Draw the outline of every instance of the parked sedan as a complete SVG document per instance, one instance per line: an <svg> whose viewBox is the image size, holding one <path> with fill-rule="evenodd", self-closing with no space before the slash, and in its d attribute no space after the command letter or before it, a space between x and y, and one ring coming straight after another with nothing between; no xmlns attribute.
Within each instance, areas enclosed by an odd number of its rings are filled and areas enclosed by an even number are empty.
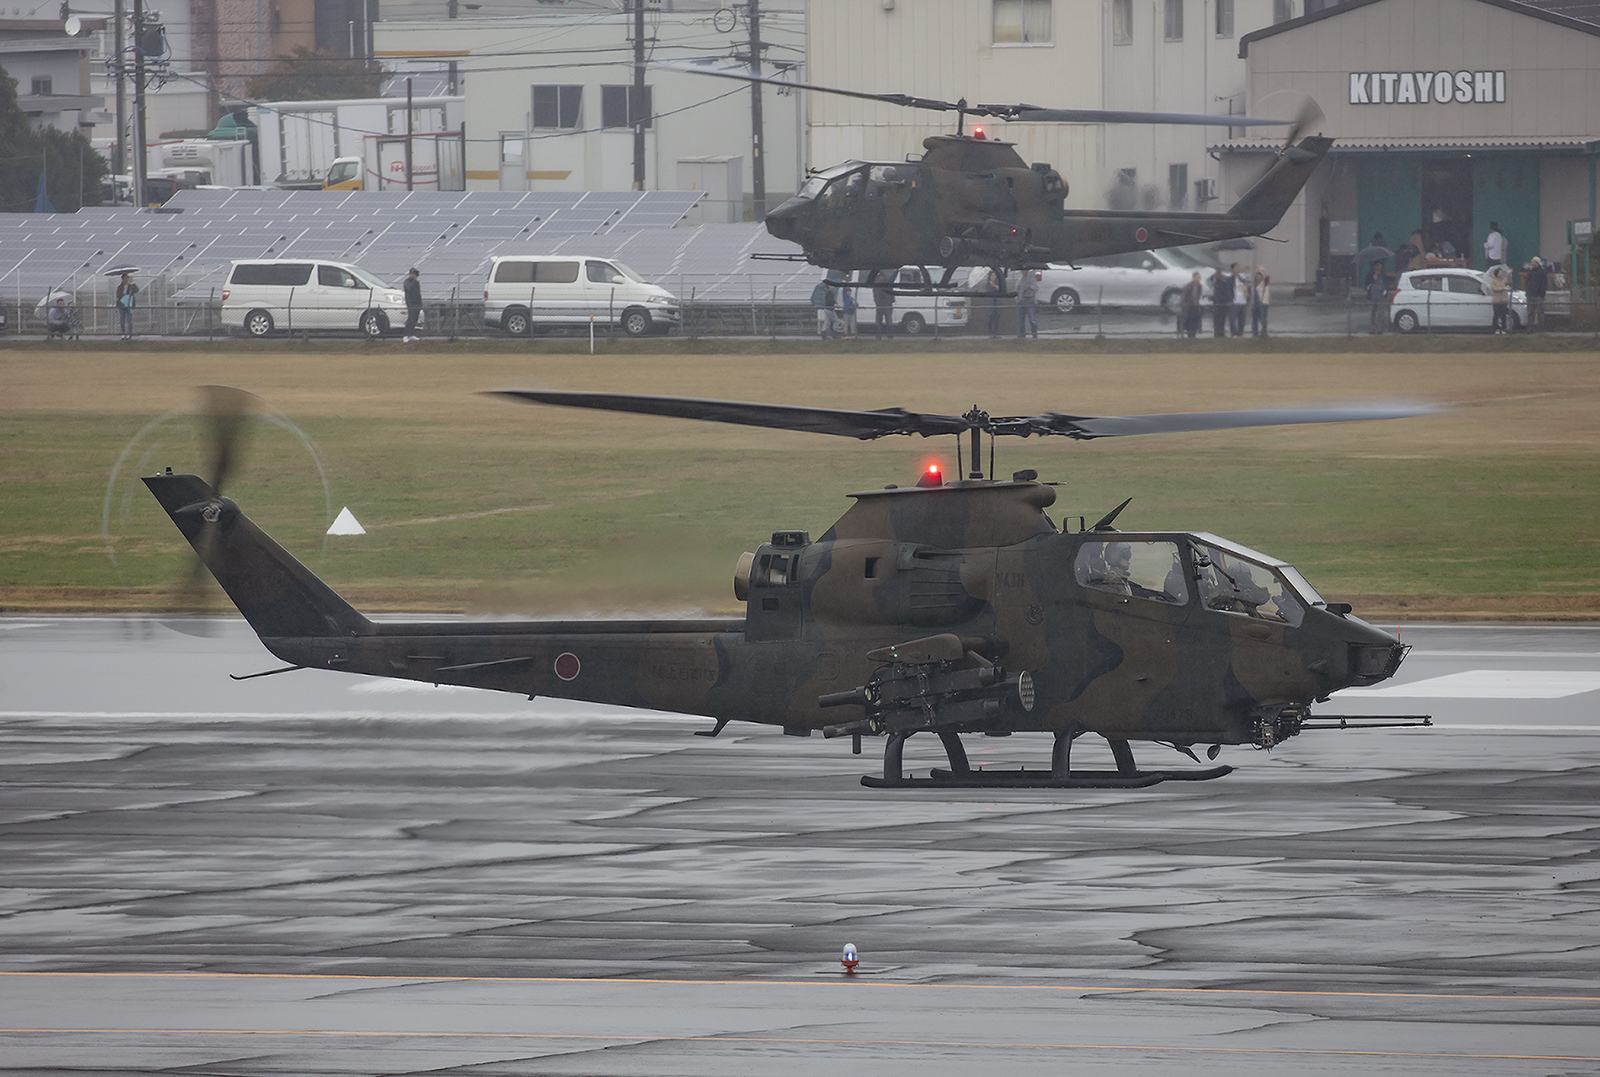
<svg viewBox="0 0 1600 1077"><path fill-rule="evenodd" d="M1391 302L1391 318L1395 327L1404 333L1425 329L1468 328L1488 330L1492 328L1493 316L1488 273L1462 268L1441 268L1409 271L1401 274ZM1526 316L1526 295L1518 290L1511 293L1508 330L1520 330Z"/></svg>
<svg viewBox="0 0 1600 1077"><path fill-rule="evenodd" d="M1081 306L1160 307L1175 313L1181 305L1182 290L1195 270L1179 265L1159 251L1142 251L1082 260L1077 266L1054 264L1039 273L1038 303L1050 305L1062 313L1071 313Z"/></svg>

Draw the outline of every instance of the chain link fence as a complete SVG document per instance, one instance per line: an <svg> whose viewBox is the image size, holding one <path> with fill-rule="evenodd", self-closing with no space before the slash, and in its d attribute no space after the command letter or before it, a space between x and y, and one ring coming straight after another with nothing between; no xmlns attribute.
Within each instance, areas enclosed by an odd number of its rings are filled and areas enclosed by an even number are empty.
<svg viewBox="0 0 1600 1077"><path fill-rule="evenodd" d="M802 338L819 336L816 312L808 303L774 299L712 302L691 298L681 302L682 325L671 334L697 338ZM241 330L222 325L220 287L198 295L193 287L174 297L156 280L140 292L133 314L134 337L217 339L243 335ZM1035 310L1040 335L1051 339L1181 336L1178 314L1147 309L1117 309L1087 304L1066 315L1044 305ZM1268 329L1271 335L1334 337L1368 335L1374 327L1370 303L1356 291L1345 296L1288 298L1271 304ZM1014 338L1017 334L1018 311L1012 298L969 297L965 324L941 324L936 314L911 333L896 325L895 337ZM506 334L485 324L482 298L424 299L424 331L430 338L505 338ZM1600 288L1589 287L1551 293L1546 308L1546 330L1600 334ZM72 305L72 331L62 335L84 339L119 338L121 331L116 305L103 293ZM50 337L46 304L7 297L0 304L7 320L6 335L13 339ZM1252 335L1251 315L1245 312L1241 334L1227 323L1219 335L1209 306L1203 307L1197 337ZM328 334L362 337L353 314L348 329L310 328L289 323L277 328L275 335ZM583 324L534 330L540 336L589 336L590 326ZM859 309L859 338L874 338L874 306ZM592 328L597 338L624 337L621 327L598 318ZM1395 331L1386 310L1377 322L1386 333ZM399 336L400 324L391 324L388 335ZM1432 331L1424 324L1414 331L1425 335Z"/></svg>

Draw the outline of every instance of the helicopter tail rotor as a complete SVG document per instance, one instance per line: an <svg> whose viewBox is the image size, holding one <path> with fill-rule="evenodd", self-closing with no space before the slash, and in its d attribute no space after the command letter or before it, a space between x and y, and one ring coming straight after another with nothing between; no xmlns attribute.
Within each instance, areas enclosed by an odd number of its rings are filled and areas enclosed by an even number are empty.
<svg viewBox="0 0 1600 1077"><path fill-rule="evenodd" d="M214 605L205 581L216 552L217 538L224 515L223 491L242 463L251 431L252 419L262 411L262 401L250 392L226 386L208 385L196 389L200 398L198 410L209 446L209 495L185 507L200 523L191 543L194 553L190 568L178 590L174 604L179 616L169 624L191 634L206 634L208 622L202 618L185 616L204 614Z"/></svg>
<svg viewBox="0 0 1600 1077"><path fill-rule="evenodd" d="M1305 133L1317 130L1326 116L1314 100L1308 96L1304 96L1301 101L1282 143L1265 163L1241 177L1235 185L1235 193L1241 196L1259 183L1276 164L1287 156L1296 152L1296 145ZM1279 95L1269 95L1268 100Z"/></svg>

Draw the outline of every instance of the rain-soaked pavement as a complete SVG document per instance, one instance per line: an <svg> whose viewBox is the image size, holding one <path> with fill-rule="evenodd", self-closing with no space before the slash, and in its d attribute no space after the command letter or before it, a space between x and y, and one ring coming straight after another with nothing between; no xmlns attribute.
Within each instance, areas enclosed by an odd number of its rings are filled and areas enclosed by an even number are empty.
<svg viewBox="0 0 1600 1077"><path fill-rule="evenodd" d="M1269 753L1226 749L1231 777L1138 790L875 792L856 783L879 762L838 742L732 727L715 741L687 735L704 721L303 671L237 683L226 677L279 666L236 620L208 639L179 634L146 619L0 617L0 1073L407 1074L907 1074L1343 1074L1556 1075L1600 1073L1600 628L1405 628L1414 650L1396 683L1334 700L1339 713L1434 713L1436 729L1307 733ZM974 742L974 762L1045 763L1044 737ZM937 763L937 741L908 745L908 768ZM862 952L859 974L843 977L838 952L849 941ZM1167 766L1188 762L1147 746L1140 760Z"/></svg>

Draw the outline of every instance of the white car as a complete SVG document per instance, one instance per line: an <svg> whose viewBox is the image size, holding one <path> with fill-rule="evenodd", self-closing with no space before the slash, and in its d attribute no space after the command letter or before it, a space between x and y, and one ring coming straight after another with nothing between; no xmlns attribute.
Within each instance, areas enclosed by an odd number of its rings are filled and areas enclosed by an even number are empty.
<svg viewBox="0 0 1600 1077"><path fill-rule="evenodd" d="M1052 306L1061 313L1071 313L1081 306L1160 307L1175 313L1180 309L1183 288L1189 283L1194 268L1181 266L1158 251L1141 251L1081 260L1077 267L1056 263L1039 273L1038 303Z"/></svg>
<svg viewBox="0 0 1600 1077"><path fill-rule="evenodd" d="M1391 301L1391 320L1398 331L1409 332L1425 329L1459 328L1491 329L1493 322L1491 295L1488 273L1462 268L1438 268L1408 271L1401 274ZM1515 289L1510 295L1511 301L1507 321L1508 330L1519 330L1524 323L1527 311L1525 292Z"/></svg>
<svg viewBox="0 0 1600 1077"><path fill-rule="evenodd" d="M899 332L911 337L939 330L965 327L968 319L967 297L961 295L907 294L903 292L894 296L893 319ZM876 308L871 288L858 284L854 286L858 309L858 322L864 327L870 319L875 319ZM898 289L913 289L925 287L929 282L923 270L914 266L900 268L894 280ZM936 271L933 279L936 284L940 276Z"/></svg>

